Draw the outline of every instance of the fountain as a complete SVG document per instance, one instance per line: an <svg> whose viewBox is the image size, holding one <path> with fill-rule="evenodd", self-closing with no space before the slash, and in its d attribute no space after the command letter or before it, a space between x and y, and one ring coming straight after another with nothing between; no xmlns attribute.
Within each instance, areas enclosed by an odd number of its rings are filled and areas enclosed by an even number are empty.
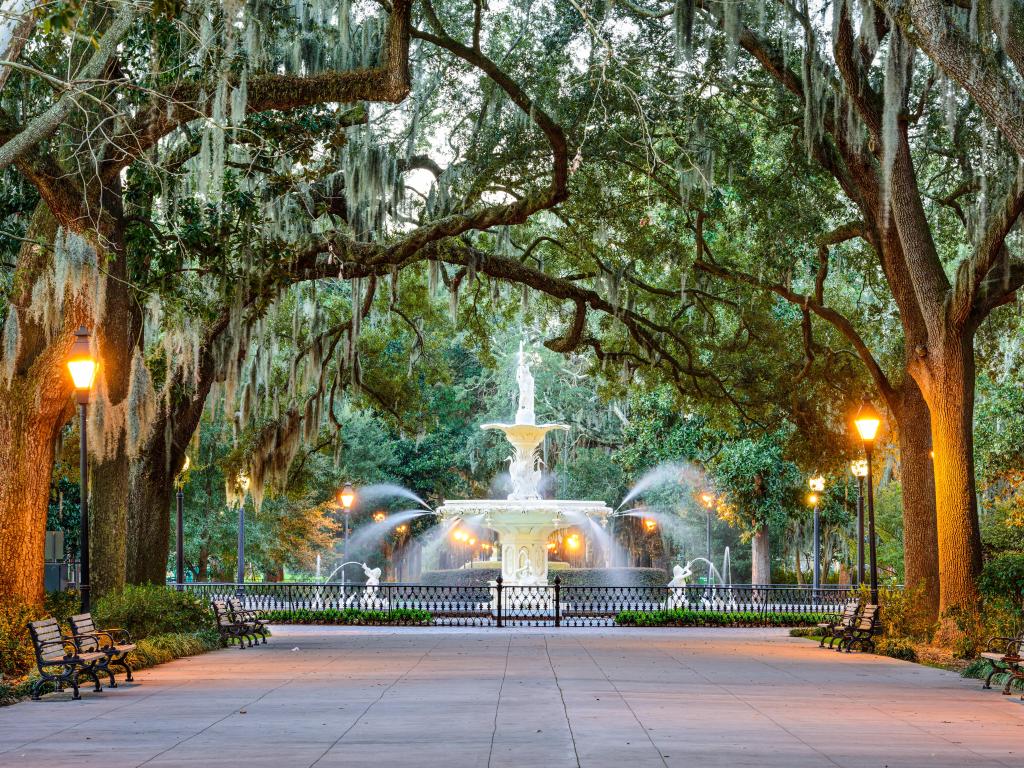
<svg viewBox="0 0 1024 768"><path fill-rule="evenodd" d="M534 404L535 384L527 354L521 341L516 376L519 389L518 409L513 424L491 423L482 425L481 429L502 431L514 450L509 458L512 488L506 499L450 500L438 509L441 519L448 521L479 517L479 524L497 533L500 540L500 558L503 583L507 586L532 586L548 584L548 537L557 530L580 524L599 531L599 524L606 520L611 511L603 502L541 499L540 489L542 475L538 451L547 433L556 430L569 430L567 425L555 423L536 424Z"/></svg>

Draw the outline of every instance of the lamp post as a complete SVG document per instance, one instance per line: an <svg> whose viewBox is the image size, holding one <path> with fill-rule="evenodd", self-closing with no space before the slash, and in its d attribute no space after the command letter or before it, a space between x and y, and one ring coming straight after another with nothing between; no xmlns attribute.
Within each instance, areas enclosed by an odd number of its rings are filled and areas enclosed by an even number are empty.
<svg viewBox="0 0 1024 768"><path fill-rule="evenodd" d="M74 385L80 418L80 561L79 588L81 600L81 610L87 613L90 609L89 561L88 457L87 452L87 409L97 366L97 362L91 348L91 334L84 325L78 328L67 361L67 366Z"/></svg>
<svg viewBox="0 0 1024 768"><path fill-rule="evenodd" d="M709 564L712 560L712 547L711 543L712 529L712 512L715 501L715 496L710 492L706 491L701 494L700 500L706 510L706 554Z"/></svg>
<svg viewBox="0 0 1024 768"><path fill-rule="evenodd" d="M238 540L237 545L237 594L240 598L244 596L245 568L245 499L251 482L249 476L243 472L237 476L237 481L243 492L242 500L239 506Z"/></svg>
<svg viewBox="0 0 1024 768"><path fill-rule="evenodd" d="M815 599L820 586L820 516L819 511L820 493L824 490L825 481L823 476L819 475L809 479L809 485L811 492L808 496L808 502L813 508L813 564L812 587Z"/></svg>
<svg viewBox="0 0 1024 768"><path fill-rule="evenodd" d="M855 417L854 422L865 449L868 522L869 571L871 598L872 604L878 605L878 590L874 511L871 469L873 445L881 422L881 416L866 399L862 404Z"/></svg>
<svg viewBox="0 0 1024 768"><path fill-rule="evenodd" d="M190 466L190 457L186 454L182 468L176 479L176 566L175 571L176 589L180 591L183 589L184 577L184 563L183 542L184 538L183 525L183 498L184 476Z"/></svg>
<svg viewBox="0 0 1024 768"><path fill-rule="evenodd" d="M346 483L343 487L336 495L336 500L338 505L344 512L344 548L343 553L345 562L348 562L349 550L349 514L354 503L356 497L354 489L351 483Z"/></svg>
<svg viewBox="0 0 1024 768"><path fill-rule="evenodd" d="M863 544L864 540L864 479L868 473L868 464L866 460L861 459L851 462L851 472L857 478L858 488L857 511L857 566L856 570L858 586L864 583L865 569L865 561Z"/></svg>

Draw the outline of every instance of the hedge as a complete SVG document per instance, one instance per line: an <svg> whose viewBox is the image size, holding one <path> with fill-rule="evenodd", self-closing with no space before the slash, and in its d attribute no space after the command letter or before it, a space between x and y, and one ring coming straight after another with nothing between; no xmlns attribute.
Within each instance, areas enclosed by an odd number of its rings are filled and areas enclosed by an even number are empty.
<svg viewBox="0 0 1024 768"><path fill-rule="evenodd" d="M401 608L390 611L367 610L350 608L340 610L334 609L312 610L307 609L285 610L270 610L261 612L261 617L269 623L284 624L353 625L381 625L392 624L415 625L430 625L434 622L432 614L426 610Z"/></svg>
<svg viewBox="0 0 1024 768"><path fill-rule="evenodd" d="M622 611L615 618L616 625L625 626L653 627L662 626L699 627L778 627L815 626L819 623L828 620L831 614L819 612L765 613L754 611L701 611L682 609L639 611Z"/></svg>

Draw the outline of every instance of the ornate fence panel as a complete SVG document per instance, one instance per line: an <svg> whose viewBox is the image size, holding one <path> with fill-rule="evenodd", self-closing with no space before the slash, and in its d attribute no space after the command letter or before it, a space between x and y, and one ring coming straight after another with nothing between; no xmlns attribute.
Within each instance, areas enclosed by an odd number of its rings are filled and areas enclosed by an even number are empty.
<svg viewBox="0 0 1024 768"><path fill-rule="evenodd" d="M799 585L748 585L664 587L622 586L563 586L557 577L554 584L534 586L504 586L499 579L497 586L465 586L402 584L373 585L329 583L190 583L181 586L205 600L239 596L248 610L283 611L302 619L304 612L343 612L332 617L340 623L383 624L432 624L442 626L541 626L610 627L619 624L660 624L717 623L744 625L777 625L780 615L800 615L805 620L813 614L836 613L856 594L853 587L824 587L817 590Z"/></svg>

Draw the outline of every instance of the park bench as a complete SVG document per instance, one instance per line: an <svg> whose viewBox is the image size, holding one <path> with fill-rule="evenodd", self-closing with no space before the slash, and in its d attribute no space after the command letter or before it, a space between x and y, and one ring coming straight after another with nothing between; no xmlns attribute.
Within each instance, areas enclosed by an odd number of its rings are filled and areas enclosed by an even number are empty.
<svg viewBox="0 0 1024 768"><path fill-rule="evenodd" d="M94 681L94 690L99 693L102 689L97 673L106 673L110 679L112 688L117 686L108 667L109 658L107 654L99 650L99 644L95 637L69 637L63 634L57 621L51 617L43 620L29 622L28 626L41 678L32 685L31 698L38 702L43 685L49 682L54 683L58 691L63 691L65 686L70 685L74 691L73 699L77 700L81 698L79 691L79 675L84 674Z"/></svg>
<svg viewBox="0 0 1024 768"><path fill-rule="evenodd" d="M1001 647L1001 650L984 652L979 655L990 664L991 668L982 688L989 689L992 678L997 674L1007 674L1007 681L1002 691L1003 695L1010 695L1014 679L1024 680L1024 667L1022 663L1021 652L1024 645L1024 631L1015 638L998 637L992 638L985 644L987 648Z"/></svg>
<svg viewBox="0 0 1024 768"><path fill-rule="evenodd" d="M243 604L240 598L234 597L227 600L228 607L232 615L236 620L252 629L254 638L258 634L262 639L263 644L266 644L266 639L268 634L265 623L257 611L246 609Z"/></svg>
<svg viewBox="0 0 1024 768"><path fill-rule="evenodd" d="M859 600L852 600L846 603L841 613L834 616L831 620L823 622L817 624L817 628L821 633L820 647L824 647L827 639L831 650L835 642L843 637L847 631L851 630L856 622L859 614L860 604Z"/></svg>
<svg viewBox="0 0 1024 768"><path fill-rule="evenodd" d="M874 638L881 630L879 619L879 607L874 604L866 604L852 627L844 632L835 650L850 652L854 646L858 646L862 651L874 651Z"/></svg>
<svg viewBox="0 0 1024 768"><path fill-rule="evenodd" d="M70 620L71 629L75 636L88 637L95 637L99 644L98 650L107 654L109 658L108 666L115 665L122 668L126 673L126 680L132 682L133 678L132 670L127 660L128 654L136 649L136 645L132 640L130 633L126 629L116 628L101 629L96 627L91 612L72 616Z"/></svg>
<svg viewBox="0 0 1024 768"><path fill-rule="evenodd" d="M256 628L254 624L248 622L234 614L226 600L212 600L211 604L215 615L217 629L223 647L227 647L233 639L237 639L240 648L244 648L247 640L249 647L252 647L256 632Z"/></svg>

